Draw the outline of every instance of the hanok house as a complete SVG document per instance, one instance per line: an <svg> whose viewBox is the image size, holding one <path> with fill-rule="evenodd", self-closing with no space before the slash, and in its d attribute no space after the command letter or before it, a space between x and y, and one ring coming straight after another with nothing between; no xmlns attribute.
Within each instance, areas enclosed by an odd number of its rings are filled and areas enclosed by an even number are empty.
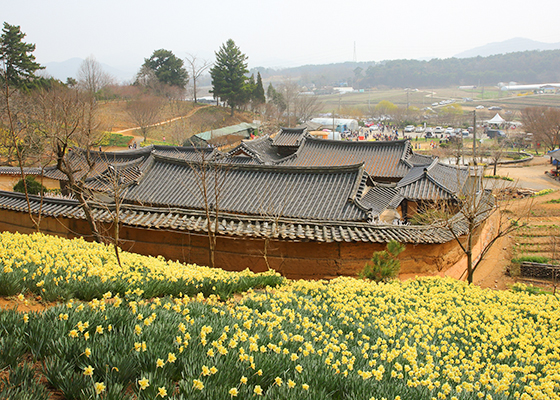
<svg viewBox="0 0 560 400"><path fill-rule="evenodd" d="M263 137L244 142L226 154L210 149L160 146L116 153L89 152L89 159L97 159L92 176L86 178L86 186L94 195L92 201L95 217L108 232L115 220L115 204L111 201L116 176L123 205L119 208L122 248L143 254L160 255L186 262L208 265L210 259L209 238L216 236L216 246L213 252L216 266L226 269L262 271L272 268L291 278L317 278L356 274L375 251L380 250L392 239L407 244L407 249L402 255L402 273L434 273L454 264L462 255L448 229L407 224L410 214L442 197L453 198L470 180L468 171L445 166L430 158L414 154L408 141L382 142L340 142L309 138L305 131L283 130L275 138ZM32 212L44 214L43 232L70 237L91 235L79 204L72 200L31 197ZM0 230L32 232L25 198L19 193L0 192ZM85 151L76 149L72 154L75 165L82 165ZM465 233L465 225L457 219L456 234ZM47 175L54 176L60 171L49 171Z"/></svg>

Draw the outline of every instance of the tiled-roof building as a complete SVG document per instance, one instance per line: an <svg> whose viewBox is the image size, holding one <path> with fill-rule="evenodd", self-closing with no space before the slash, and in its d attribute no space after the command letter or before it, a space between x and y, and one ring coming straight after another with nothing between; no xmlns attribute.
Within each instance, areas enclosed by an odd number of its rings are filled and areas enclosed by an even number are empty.
<svg viewBox="0 0 560 400"><path fill-rule="evenodd" d="M348 272L367 260L374 249L393 239L418 246L449 243L454 237L445 229L406 225L409 218L419 209L442 199L451 200L472 182L469 170L447 166L430 157L414 154L409 141L355 142L316 139L308 136L305 129L283 129L273 137L265 136L245 141L225 154L211 148L155 146L112 153L73 149L68 156L78 177L84 179L88 191L110 194L96 197L106 202L93 205L98 219L109 224L114 206L110 200L117 184L123 204L120 214L125 242L144 243L139 252L159 254L204 264L209 250L201 240L215 225L223 247L222 262L229 268L262 266L262 245L272 239L276 250L270 253L274 267L291 276L329 276ZM77 202L57 199L31 200L31 208L47 217L65 222L68 232L86 232L79 226L84 216ZM0 214L20 222L0 221L0 229L10 229L24 220L17 216L28 207L19 195L0 191ZM151 238L156 231L169 231L174 244L167 250L153 243L166 235ZM311 264L309 273L295 274L288 273L287 258L297 265ZM54 167L50 167L43 173L48 177L64 181L67 177ZM307 258L302 249L312 249ZM464 229L458 220L457 233ZM247 257L257 264L246 264ZM321 249L320 243L330 245Z"/></svg>

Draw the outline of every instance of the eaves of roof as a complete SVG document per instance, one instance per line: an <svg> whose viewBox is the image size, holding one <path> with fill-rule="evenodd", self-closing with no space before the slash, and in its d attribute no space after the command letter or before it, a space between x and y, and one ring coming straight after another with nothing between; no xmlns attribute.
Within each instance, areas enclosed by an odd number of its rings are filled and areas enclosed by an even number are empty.
<svg viewBox="0 0 560 400"><path fill-rule="evenodd" d="M424 244L444 243L453 240L454 236L447 228L430 226L410 226L372 225L368 223L350 223L327 221L314 221L293 219L246 216L224 213L219 213L218 235L235 237L264 238L285 241L308 242L340 242L385 243L395 239L401 243ZM123 225L149 229L158 229L202 233L207 233L208 221L203 211L133 206L126 205L120 208L120 220ZM58 218L63 217L77 219L84 219L84 214L78 202L74 200L53 199L31 196L32 213L37 214L40 210L43 215ZM22 212L28 212L24 194L0 191L0 209ZM92 204L95 218L100 222L113 222L113 207L104 205ZM463 218L457 217L454 221L455 234L462 235L466 232L466 223ZM480 216L481 221L492 210L489 208L488 213Z"/></svg>

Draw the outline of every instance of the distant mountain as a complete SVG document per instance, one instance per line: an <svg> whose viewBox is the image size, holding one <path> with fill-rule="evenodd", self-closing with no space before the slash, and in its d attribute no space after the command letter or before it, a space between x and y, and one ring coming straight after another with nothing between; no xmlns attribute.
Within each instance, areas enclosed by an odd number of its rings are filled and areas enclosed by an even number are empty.
<svg viewBox="0 0 560 400"><path fill-rule="evenodd" d="M43 64L46 68L43 73L44 74L49 75L64 82L69 77L76 78L78 70L84 60L80 58L72 58L62 62L51 62ZM103 63L100 63L104 71L111 75L119 82L131 81L134 77L136 71L124 71Z"/></svg>
<svg viewBox="0 0 560 400"><path fill-rule="evenodd" d="M459 53L454 56L456 58L468 58L481 56L485 57L493 55L517 52L537 50L555 50L560 49L560 43L546 43L524 38L515 38L500 42L494 42Z"/></svg>

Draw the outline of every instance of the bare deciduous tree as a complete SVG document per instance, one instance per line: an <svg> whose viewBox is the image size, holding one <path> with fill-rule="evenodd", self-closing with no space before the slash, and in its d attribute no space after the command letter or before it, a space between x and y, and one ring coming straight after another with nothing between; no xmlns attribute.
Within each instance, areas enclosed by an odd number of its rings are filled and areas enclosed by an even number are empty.
<svg viewBox="0 0 560 400"><path fill-rule="evenodd" d="M89 56L81 63L77 74L79 87L92 94L95 94L105 87L113 83L114 81L113 77L102 69L101 64L96 60L94 56Z"/></svg>
<svg viewBox="0 0 560 400"><path fill-rule="evenodd" d="M103 242L93 210L90 204L90 194L86 187L86 180L92 175L96 162L92 157L89 150L100 142L102 135L97 116L97 104L92 94L62 87L42 92L36 97L37 111L34 126L38 133L41 133L50 147L56 161L58 170L65 175L66 179L65 189L78 200L95 239L99 242ZM83 154L72 154L71 146L77 146L84 149Z"/></svg>
<svg viewBox="0 0 560 400"><path fill-rule="evenodd" d="M198 193L201 197L203 210L205 214L207 227L207 233L209 245L209 267L215 267L215 255L217 239L220 223L221 203L223 199L228 174L230 166L227 164L210 161L204 149L197 150L198 160L188 163L196 178L196 188L187 188L190 190L198 190Z"/></svg>
<svg viewBox="0 0 560 400"><path fill-rule="evenodd" d="M522 119L524 131L533 133L533 138L535 142L543 144L547 149L552 150L560 146L560 109L552 107L529 107L522 110Z"/></svg>
<svg viewBox="0 0 560 400"><path fill-rule="evenodd" d="M40 232L41 220L41 211L43 203L43 178L41 173L41 199L37 216L33 215L29 195L28 182L25 171L24 166L29 160L36 161L41 158L42 150L42 144L33 133L32 123L30 123L33 113L33 107L28 94L23 93L19 90L10 87L7 80L7 74L3 73L4 81L0 83L3 95L0 101L0 155L5 161L8 166L16 161L20 171L21 179L23 183L24 193L26 201L28 215L35 229Z"/></svg>
<svg viewBox="0 0 560 400"><path fill-rule="evenodd" d="M321 103L315 95L301 95L296 97L295 104L295 114L297 119L303 122L310 120L314 116L319 113L322 107Z"/></svg>
<svg viewBox="0 0 560 400"><path fill-rule="evenodd" d="M158 122L161 114L161 109L163 105L163 100L159 97L147 95L142 95L135 99L127 102L126 110L128 114L139 127L146 142L147 136L148 128Z"/></svg>
<svg viewBox="0 0 560 400"><path fill-rule="evenodd" d="M498 201L495 196L504 188L497 185L491 188L484 189L481 183L482 169L474 167L469 169L471 175L460 193L450 200L441 200L421 215L416 216L417 220L435 227L446 229L453 237L466 257L467 261L466 276L469 283L473 283L473 274L495 243L501 238L508 235L520 227L523 219L527 217L530 211L530 205L524 208L526 213L516 217L510 211L512 198L503 198ZM493 225L485 239L479 240L480 250L476 258L474 252L476 241L480 234L482 224L491 218Z"/></svg>
<svg viewBox="0 0 560 400"><path fill-rule="evenodd" d="M187 63L189 68L192 81L193 89L193 95L194 103L197 103L197 85L198 81L201 76L207 69L211 67L212 64L208 61L203 59L198 59L197 55L188 54L185 59Z"/></svg>
<svg viewBox="0 0 560 400"><path fill-rule="evenodd" d="M292 120L291 116L295 113L295 105L296 99L299 93L299 86L294 82L290 80L287 80L280 84L278 89L279 93L281 93L286 106L287 122L287 126L290 127L292 126L291 122ZM297 124L297 121L294 122Z"/></svg>
<svg viewBox="0 0 560 400"><path fill-rule="evenodd" d="M494 142L482 149L483 152L488 155L490 161L493 168L493 175L497 175L497 166L500 161L504 156L506 152L505 143L506 142L502 140L500 143L497 138Z"/></svg>

